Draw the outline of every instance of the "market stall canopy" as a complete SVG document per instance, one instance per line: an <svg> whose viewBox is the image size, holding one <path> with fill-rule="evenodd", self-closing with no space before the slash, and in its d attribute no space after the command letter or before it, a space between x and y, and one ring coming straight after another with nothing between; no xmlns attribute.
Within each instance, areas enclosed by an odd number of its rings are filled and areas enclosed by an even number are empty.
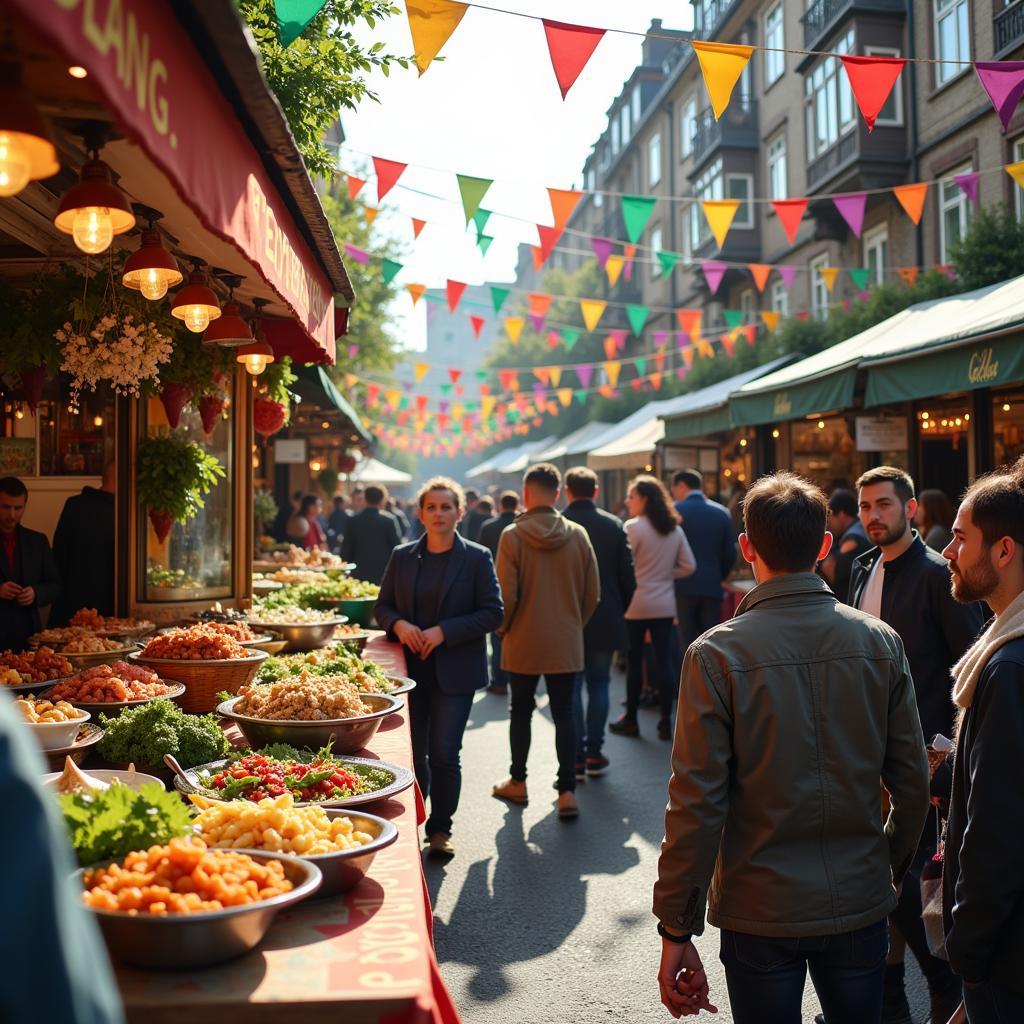
<svg viewBox="0 0 1024 1024"><path fill-rule="evenodd" d="M527 442L511 457L502 461L495 467L495 471L503 475L510 474L521 474L533 463L542 461L536 453L551 445L554 440L551 436L532 442Z"/></svg>
<svg viewBox="0 0 1024 1024"><path fill-rule="evenodd" d="M319 365L292 367L298 379L293 386L300 399L301 403L310 405L318 409L335 410L340 413L365 444L372 444L372 439L355 410L339 391L325 368Z"/></svg>
<svg viewBox="0 0 1024 1024"><path fill-rule="evenodd" d="M179 255L199 258L211 267L244 278L235 296L244 303L267 299L266 317L277 318L271 340L278 356L291 355L298 361L331 362L353 292L329 225L282 112L265 81L249 36L231 0L121 0L101 17L94 3L45 3L11 0L13 46L24 66L28 90L54 122L63 171L53 178L27 186L0 214L0 243L16 242L22 267L77 255L67 236L50 231L60 195L75 179L74 171L84 158L79 138L83 122L108 135L100 153L131 200L161 211L160 226ZM86 67L87 77L75 80L65 72L68 64ZM122 235L117 244L137 245L132 235Z"/></svg>
<svg viewBox="0 0 1024 1024"><path fill-rule="evenodd" d="M496 459L503 453L499 452L467 471L464 475L466 479L475 479L484 475L491 471Z"/></svg>
<svg viewBox="0 0 1024 1024"><path fill-rule="evenodd" d="M552 461L565 457L587 452L592 441L601 434L607 431L611 425L607 423L594 421L585 424L536 454L536 461Z"/></svg>
<svg viewBox="0 0 1024 1024"><path fill-rule="evenodd" d="M762 377L794 361L797 357L793 355L786 355L707 387L681 396L666 403L661 415L665 425L664 439L700 437L733 429L728 399L730 394L745 384Z"/></svg>
<svg viewBox="0 0 1024 1024"><path fill-rule="evenodd" d="M656 444L664 435L664 422L656 414L616 439L590 451L587 457L587 465L595 469L624 469L628 470L641 469L650 462Z"/></svg>
<svg viewBox="0 0 1024 1024"><path fill-rule="evenodd" d="M593 468L615 468L618 463L598 466L593 460L595 453L604 448L614 446L616 454L611 456L612 459L620 457L622 453L618 450L619 442L625 442L627 447L643 444L645 438L656 430L644 430L651 424L660 424L658 417L660 407L665 404L663 400L648 403L619 422L610 426L592 438L585 449L581 449L580 454L587 454L586 463ZM653 452L655 441L651 441L649 450ZM638 463L642 466L649 460L645 459Z"/></svg>
<svg viewBox="0 0 1024 1024"><path fill-rule="evenodd" d="M358 463L356 469L348 475L349 481L367 484L375 483L393 485L410 484L413 478L410 474L385 464L372 457Z"/></svg>

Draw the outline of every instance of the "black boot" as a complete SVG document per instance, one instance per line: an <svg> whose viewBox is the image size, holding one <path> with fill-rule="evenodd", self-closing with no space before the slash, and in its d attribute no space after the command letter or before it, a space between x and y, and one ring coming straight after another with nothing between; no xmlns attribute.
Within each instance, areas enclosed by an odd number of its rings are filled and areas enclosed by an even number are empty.
<svg viewBox="0 0 1024 1024"><path fill-rule="evenodd" d="M959 980L951 972L948 978L941 982L934 982L929 979L930 1015L927 1024L947 1024L962 1000L962 986Z"/></svg>

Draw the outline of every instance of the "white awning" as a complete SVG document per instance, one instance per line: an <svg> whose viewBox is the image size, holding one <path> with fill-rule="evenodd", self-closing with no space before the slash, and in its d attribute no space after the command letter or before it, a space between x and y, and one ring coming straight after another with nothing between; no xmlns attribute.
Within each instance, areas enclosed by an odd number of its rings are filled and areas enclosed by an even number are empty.
<svg viewBox="0 0 1024 1024"><path fill-rule="evenodd" d="M404 471L389 466L372 457L359 462L356 469L349 476L350 481L368 484L372 483L383 484L408 484L412 482L412 476Z"/></svg>
<svg viewBox="0 0 1024 1024"><path fill-rule="evenodd" d="M619 437L589 452L587 459L588 466L595 469L614 469L641 470L652 461L656 444L664 437L664 421L653 412L650 416Z"/></svg>

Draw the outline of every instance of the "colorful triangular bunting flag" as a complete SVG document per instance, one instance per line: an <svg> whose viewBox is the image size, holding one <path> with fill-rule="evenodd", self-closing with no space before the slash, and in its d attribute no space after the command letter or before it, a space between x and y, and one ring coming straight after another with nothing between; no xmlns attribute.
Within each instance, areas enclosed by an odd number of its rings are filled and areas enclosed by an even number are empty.
<svg viewBox="0 0 1024 1024"><path fill-rule="evenodd" d="M990 99L1002 125L1003 131L1006 132L1014 112L1024 92L1024 61L997 61L995 62L975 62L974 67L980 82Z"/></svg>
<svg viewBox="0 0 1024 1024"><path fill-rule="evenodd" d="M627 195L622 197L622 210L627 236L631 242L637 243L652 214L656 201L656 197L634 196Z"/></svg>
<svg viewBox="0 0 1024 1024"><path fill-rule="evenodd" d="M606 260L605 265L605 269L610 285L614 286L617 282L624 266L624 257L620 255L611 255Z"/></svg>
<svg viewBox="0 0 1024 1024"><path fill-rule="evenodd" d="M607 306L607 302L603 300L589 299L580 299L579 302L582 315L587 331L593 331L596 327Z"/></svg>
<svg viewBox="0 0 1024 1024"><path fill-rule="evenodd" d="M668 251L658 251L656 255L664 275L670 275L680 258L679 254Z"/></svg>
<svg viewBox="0 0 1024 1024"><path fill-rule="evenodd" d="M460 174L456 175L467 226L479 210L480 204L484 196L493 183L493 179L486 179Z"/></svg>
<svg viewBox="0 0 1024 1024"><path fill-rule="evenodd" d="M763 292L772 268L770 265L756 263L752 263L747 265L753 277L756 286L759 292Z"/></svg>
<svg viewBox="0 0 1024 1024"><path fill-rule="evenodd" d="M433 60L458 26L469 5L451 0L407 0L406 5L416 63L421 76L427 69Z"/></svg>
<svg viewBox="0 0 1024 1024"><path fill-rule="evenodd" d="M693 40L691 44L698 58L716 121L728 105L734 87L749 61L754 47Z"/></svg>
<svg viewBox="0 0 1024 1024"><path fill-rule="evenodd" d="M496 315L499 313L511 290L510 288L501 287L492 285L490 288L493 308Z"/></svg>
<svg viewBox="0 0 1024 1024"><path fill-rule="evenodd" d="M782 200L772 200L771 205L777 214L791 244L795 244L800 222L808 204L808 198L797 198Z"/></svg>
<svg viewBox="0 0 1024 1024"><path fill-rule="evenodd" d="M385 257L382 261L382 275L385 283L390 283L394 278L403 268L403 263Z"/></svg>
<svg viewBox="0 0 1024 1024"><path fill-rule="evenodd" d="M856 237L860 238L863 227L867 196L866 191L835 196L832 201Z"/></svg>
<svg viewBox="0 0 1024 1024"><path fill-rule="evenodd" d="M604 34L604 29L567 24L546 19L542 19L552 65L563 100L579 76Z"/></svg>
<svg viewBox="0 0 1024 1024"><path fill-rule="evenodd" d="M366 184L366 179L359 178L350 174L346 176L348 194L349 200L354 200L362 189Z"/></svg>
<svg viewBox="0 0 1024 1024"><path fill-rule="evenodd" d="M724 200L707 200L702 202L702 209L719 248L723 247L728 232L740 204L738 199L726 199Z"/></svg>
<svg viewBox="0 0 1024 1024"><path fill-rule="evenodd" d="M928 187L928 183L924 182L893 187L893 192L902 207L915 225L920 223Z"/></svg>
<svg viewBox="0 0 1024 1024"><path fill-rule="evenodd" d="M448 307L450 312L454 313L467 286L465 283L448 279L446 286L446 290Z"/></svg>
<svg viewBox="0 0 1024 1024"><path fill-rule="evenodd" d="M647 306L634 304L627 304L626 309L627 318L634 334L638 337L640 337L645 323L649 315L649 309Z"/></svg>
<svg viewBox="0 0 1024 1024"><path fill-rule="evenodd" d="M407 164L372 156L372 159L377 177L377 185L378 201L382 200L387 193L392 189L406 168Z"/></svg>
<svg viewBox="0 0 1024 1024"><path fill-rule="evenodd" d="M898 57L839 55L845 68L855 100L867 124L869 132L873 130L877 116L886 102L905 64L905 59Z"/></svg>

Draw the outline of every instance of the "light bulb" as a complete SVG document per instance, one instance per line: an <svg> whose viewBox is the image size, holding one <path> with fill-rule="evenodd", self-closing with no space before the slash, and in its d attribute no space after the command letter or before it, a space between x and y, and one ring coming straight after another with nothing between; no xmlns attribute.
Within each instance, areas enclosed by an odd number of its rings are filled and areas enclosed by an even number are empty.
<svg viewBox="0 0 1024 1024"><path fill-rule="evenodd" d="M75 245L83 252L94 255L102 253L110 246L113 236L113 224L108 207L85 207L76 211L72 228L72 234Z"/></svg>
<svg viewBox="0 0 1024 1024"><path fill-rule="evenodd" d="M168 290L168 283L157 269L149 268L142 275L139 286L142 294L147 300L157 301L163 298Z"/></svg>
<svg viewBox="0 0 1024 1024"><path fill-rule="evenodd" d="M201 305L191 305L186 307L184 315L182 319L187 329L195 333L203 333L209 325L210 321L210 316L206 308Z"/></svg>
<svg viewBox="0 0 1024 1024"><path fill-rule="evenodd" d="M0 196L9 197L18 193L29 183L31 171L31 162L28 154L15 135L4 132L0 134Z"/></svg>
<svg viewBox="0 0 1024 1024"><path fill-rule="evenodd" d="M250 375L257 376L263 373L269 361L268 357L262 354L252 354L244 356L241 361Z"/></svg>
<svg viewBox="0 0 1024 1024"><path fill-rule="evenodd" d="M93 419L93 425L98 428L98 427L102 427L104 421L102 416L96 415Z"/></svg>

